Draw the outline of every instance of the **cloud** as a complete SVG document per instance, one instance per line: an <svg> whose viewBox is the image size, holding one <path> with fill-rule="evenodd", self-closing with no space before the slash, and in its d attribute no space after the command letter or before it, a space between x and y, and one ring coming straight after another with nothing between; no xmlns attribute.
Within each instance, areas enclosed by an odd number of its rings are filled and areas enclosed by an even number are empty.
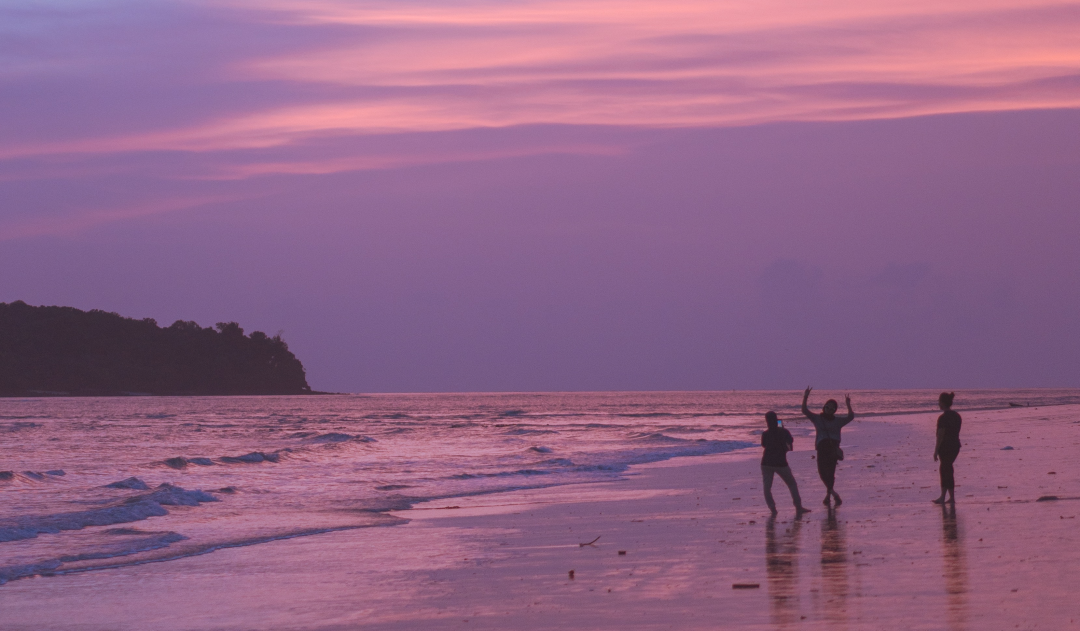
<svg viewBox="0 0 1080 631"><path fill-rule="evenodd" d="M415 124L456 125L467 119L493 126L531 123L614 124L667 127L740 125L781 120L842 120L963 111L1079 106L1078 89L1030 93L1018 87L1076 73L1080 67L1080 9L1066 5L1034 7L1019 3L959 3L943 11L937 4L921 3L868 8L852 3L829 3L808 9L806 3L776 2L762 4L685 2L660 8L654 3L490 3L444 6L421 4L387 7L282 2L272 6L300 24L338 24L387 31L382 37L358 37L355 44L251 61L241 71L264 78L402 89L388 100L405 110L417 99L440 102L439 112ZM356 125L376 125L380 118L359 114ZM929 88L938 88L937 98L926 98ZM844 91L821 89L839 85L848 86Z"/></svg>
<svg viewBox="0 0 1080 631"><path fill-rule="evenodd" d="M147 201L131 203L118 202L99 207L84 207L24 218L9 219L5 221L0 221L0 242L44 236L74 235L82 231L99 225L179 211L236 201L241 198L234 196L201 196L199 197L173 197L167 200Z"/></svg>
<svg viewBox="0 0 1080 631"><path fill-rule="evenodd" d="M10 98L5 118L20 121L0 146L0 157L166 151L205 153L290 146L319 137L438 131L539 124L604 125L651 128L738 126L780 121L845 121L958 112L1080 107L1080 6L1058 3L1035 5L1017 0L985 2L795 2L605 2L430 2L356 3L343 0L263 2L91 3L87 6L4 12L8 71L0 74L0 86ZM272 163L303 171L325 170L325 161L306 166L287 160ZM265 173L259 161L237 172ZM354 168L366 168L367 160L357 156Z"/></svg>

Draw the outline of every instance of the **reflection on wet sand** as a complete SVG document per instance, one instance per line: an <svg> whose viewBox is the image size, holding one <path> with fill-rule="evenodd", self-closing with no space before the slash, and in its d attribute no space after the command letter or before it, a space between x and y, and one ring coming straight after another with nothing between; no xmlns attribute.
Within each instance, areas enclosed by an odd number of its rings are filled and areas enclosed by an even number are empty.
<svg viewBox="0 0 1080 631"><path fill-rule="evenodd" d="M942 507L943 574L947 598L946 619L950 630L957 631L967 629L967 605L968 581L965 549L962 538L962 532L958 522L955 504Z"/></svg>
<svg viewBox="0 0 1080 631"><path fill-rule="evenodd" d="M849 594L848 555L843 527L837 518L835 509L829 507L826 520L822 521L821 540L821 561L824 603L822 614L825 619L846 625L848 616L847 607L847 599Z"/></svg>
<svg viewBox="0 0 1080 631"><path fill-rule="evenodd" d="M799 621L798 578L799 535L803 522L797 518L788 526L784 527L781 535L777 535L776 517L770 517L766 523L766 541L765 552L766 568L770 598L772 623L778 627L784 627Z"/></svg>

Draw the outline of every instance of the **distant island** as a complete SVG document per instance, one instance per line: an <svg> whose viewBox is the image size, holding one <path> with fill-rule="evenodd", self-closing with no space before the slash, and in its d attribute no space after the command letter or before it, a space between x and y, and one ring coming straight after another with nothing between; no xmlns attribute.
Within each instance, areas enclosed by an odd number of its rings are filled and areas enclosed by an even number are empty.
<svg viewBox="0 0 1080 631"><path fill-rule="evenodd" d="M69 307L28 305L21 301L0 304L0 396L76 396L155 395L261 395L312 394L303 366L279 335L271 337L257 330L249 335L235 322L219 323L213 328L203 328L193 321L178 321L162 329L154 319L134 319L99 310L84 311Z"/></svg>

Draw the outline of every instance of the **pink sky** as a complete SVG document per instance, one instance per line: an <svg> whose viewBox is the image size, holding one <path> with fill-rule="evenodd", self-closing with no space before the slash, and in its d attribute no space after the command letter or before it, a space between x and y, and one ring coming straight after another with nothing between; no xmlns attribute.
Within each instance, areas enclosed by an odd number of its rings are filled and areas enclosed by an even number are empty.
<svg viewBox="0 0 1080 631"><path fill-rule="evenodd" d="M315 388L352 391L449 390L800 388L809 382L838 387L1076 386L1080 337L1070 319L1078 307L1080 92L1080 6L1075 3L932 2L359 2L270 0L259 2L19 2L0 7L0 299L107 309L136 317L240 322L250 329L281 330L308 367Z"/></svg>

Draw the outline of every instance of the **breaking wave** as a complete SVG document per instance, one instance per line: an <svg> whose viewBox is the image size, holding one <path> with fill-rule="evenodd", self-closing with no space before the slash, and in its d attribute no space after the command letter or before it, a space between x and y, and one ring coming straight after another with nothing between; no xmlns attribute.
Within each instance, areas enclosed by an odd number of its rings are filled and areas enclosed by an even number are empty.
<svg viewBox="0 0 1080 631"><path fill-rule="evenodd" d="M41 534L55 534L64 531L77 530L91 526L99 526L134 522L168 514L167 506L197 506L202 503L219 501L214 496L200 490L187 490L164 482L151 492L132 496L110 505L88 510L12 518L0 523L0 542L6 542L34 538ZM140 488L134 485L120 488Z"/></svg>

